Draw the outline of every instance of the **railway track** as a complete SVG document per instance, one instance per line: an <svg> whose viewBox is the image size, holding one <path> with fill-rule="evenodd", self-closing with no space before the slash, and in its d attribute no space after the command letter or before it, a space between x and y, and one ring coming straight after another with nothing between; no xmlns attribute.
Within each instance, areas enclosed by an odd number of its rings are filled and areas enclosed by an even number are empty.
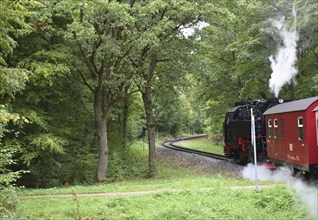
<svg viewBox="0 0 318 220"><path fill-rule="evenodd" d="M177 142L188 140L197 139L207 137L207 135L197 135L199 136L187 137L183 138L179 138L174 140L164 142L162 145L163 146L170 149L174 150L179 151L190 153L200 155L211 158L218 159L218 160L231 161L231 159L227 158L226 157L222 155L209 152L202 151L183 147L177 144Z"/></svg>

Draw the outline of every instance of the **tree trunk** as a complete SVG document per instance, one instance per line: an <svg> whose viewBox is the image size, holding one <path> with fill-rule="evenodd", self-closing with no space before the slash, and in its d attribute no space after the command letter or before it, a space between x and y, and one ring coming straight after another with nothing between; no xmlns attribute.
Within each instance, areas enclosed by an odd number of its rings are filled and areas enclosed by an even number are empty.
<svg viewBox="0 0 318 220"><path fill-rule="evenodd" d="M122 127L122 139L123 147L126 147L127 139L127 124L128 120L129 106L129 97L127 95L129 86L128 85L125 89L126 96L124 97L123 104L123 110Z"/></svg>
<svg viewBox="0 0 318 220"><path fill-rule="evenodd" d="M156 170L155 165L155 121L153 113L152 92L152 88L154 73L157 62L156 55L152 57L149 67L149 72L148 72L146 84L142 93L143 103L144 101L144 106L146 114L146 119L148 135L149 155L149 167L148 174L150 177L154 175L155 175Z"/></svg>
<svg viewBox="0 0 318 220"><path fill-rule="evenodd" d="M128 101L128 97L125 97L124 101L123 112L122 130L122 135L123 147L126 147L127 139L127 126L128 118L129 108Z"/></svg>
<svg viewBox="0 0 318 220"><path fill-rule="evenodd" d="M101 97L99 94L95 94L94 104L95 118L97 128L98 138L98 146L99 158L97 170L97 179L100 183L106 179L108 164L108 146L107 129L107 125L106 121L107 117L103 114L102 102Z"/></svg>
<svg viewBox="0 0 318 220"><path fill-rule="evenodd" d="M98 129L99 138L98 142L99 154L99 158L97 172L97 180L100 182L104 181L106 179L108 164L108 144L107 135L106 120L101 120L101 121L97 123Z"/></svg>
<svg viewBox="0 0 318 220"><path fill-rule="evenodd" d="M153 114L152 105L151 87L147 87L145 91L146 92L142 94L142 96L146 113L146 119L148 135L149 155L149 163L148 174L150 177L154 175L156 171L155 164L155 122Z"/></svg>

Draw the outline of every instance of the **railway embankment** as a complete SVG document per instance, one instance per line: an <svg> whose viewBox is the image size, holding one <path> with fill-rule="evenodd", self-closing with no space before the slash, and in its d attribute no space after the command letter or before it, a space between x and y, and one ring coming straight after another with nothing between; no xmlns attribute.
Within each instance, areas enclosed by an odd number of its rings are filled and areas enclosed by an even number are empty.
<svg viewBox="0 0 318 220"><path fill-rule="evenodd" d="M239 165L232 162L221 160L200 155L186 152L178 151L164 147L160 145L156 147L157 159L172 164L177 167L184 168L189 168L204 172L211 174L220 174L237 178L242 178L242 171L244 167ZM183 140L182 142L177 142L178 145L182 145Z"/></svg>

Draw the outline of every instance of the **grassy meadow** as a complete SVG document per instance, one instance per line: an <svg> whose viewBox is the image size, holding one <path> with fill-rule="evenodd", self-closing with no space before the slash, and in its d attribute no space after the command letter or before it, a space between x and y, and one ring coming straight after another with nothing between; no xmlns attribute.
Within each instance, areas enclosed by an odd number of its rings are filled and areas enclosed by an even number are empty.
<svg viewBox="0 0 318 220"><path fill-rule="evenodd" d="M174 192L163 192L139 196L124 196L85 198L76 197L70 198L22 199L18 201L18 212L21 217L27 219L280 219L305 219L304 211L298 207L293 198L292 193L283 187L276 187L278 188L262 190L258 193L252 190L236 190L216 188L204 191L198 191L191 189Z"/></svg>
<svg viewBox="0 0 318 220"><path fill-rule="evenodd" d="M157 175L152 178L145 178L142 174L118 181L103 184L70 186L46 189L21 189L16 191L17 196L11 201L15 205L11 213L1 216L10 219L111 219L139 219L143 220L152 219L160 220L165 219L261 219L292 219L311 219L306 212L292 190L281 184L273 188L261 189L258 193L253 190L226 188L233 186L241 186L254 185L251 181L234 177L230 175L219 174L215 175L207 174L195 169L183 168L175 164L158 161L157 168ZM150 193L139 195L126 194L106 196L102 195L83 196L79 194L87 194L111 192L144 192L146 191L155 191ZM138 145L133 146L142 158L138 158L147 164L147 152L140 149ZM73 196L63 197L49 196L56 194L70 194ZM36 195L43 195L46 197L31 197ZM266 181L260 184L268 184Z"/></svg>
<svg viewBox="0 0 318 220"><path fill-rule="evenodd" d="M220 144L213 143L213 141L209 139L199 139L197 140L193 140L187 141L183 143L182 142L182 146L194 149L203 151L210 152L222 155L224 154L223 151L223 146Z"/></svg>

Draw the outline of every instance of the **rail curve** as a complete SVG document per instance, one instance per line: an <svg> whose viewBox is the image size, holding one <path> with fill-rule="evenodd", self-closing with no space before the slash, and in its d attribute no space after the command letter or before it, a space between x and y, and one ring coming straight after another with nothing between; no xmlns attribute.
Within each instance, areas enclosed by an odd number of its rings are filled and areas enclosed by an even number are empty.
<svg viewBox="0 0 318 220"><path fill-rule="evenodd" d="M185 152L195 154L204 156L220 160L229 161L233 161L223 155L213 153L204 151L187 148L181 146L176 143L178 142L188 140L197 139L207 137L207 135L198 135L196 136L195 136L179 138L162 143L162 146L173 150Z"/></svg>

